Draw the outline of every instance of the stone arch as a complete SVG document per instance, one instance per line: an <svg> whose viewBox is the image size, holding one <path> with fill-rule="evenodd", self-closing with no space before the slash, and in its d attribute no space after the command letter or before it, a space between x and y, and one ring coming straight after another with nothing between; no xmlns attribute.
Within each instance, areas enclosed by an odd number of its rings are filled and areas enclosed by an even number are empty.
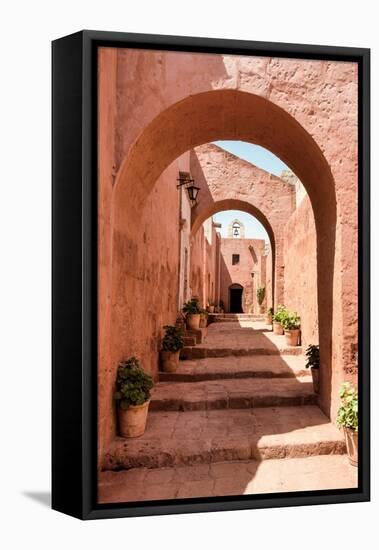
<svg viewBox="0 0 379 550"><path fill-rule="evenodd" d="M273 286L271 299L272 303L271 305L275 303L276 271L276 239L274 230L270 222L265 215L251 202L231 198L209 203L207 208L202 209L194 215L192 222L191 231L192 236L194 236L205 220L219 212L230 210L238 210L251 215L259 221L265 229L269 237L272 254L272 275Z"/></svg>
<svg viewBox="0 0 379 550"><path fill-rule="evenodd" d="M129 223L138 217L138 213L161 173L179 156L196 146L218 140L240 140L257 144L273 152L293 171L302 182L308 193L314 213L317 237L318 305L320 332L320 350L323 367L320 383L320 403L324 411L329 415L331 400L333 309L333 288L336 220L336 194L331 170L319 146L314 139L297 120L281 107L266 98L251 93L233 89L207 91L190 95L166 108L147 125L131 147L118 172L113 191L111 225L113 242L112 259L112 294L114 280L119 280L127 262L120 243L123 235L127 236ZM117 325L111 330L113 338L118 338ZM110 305L115 299L126 300L122 295L108 299ZM114 235L118 236L118 244L114 245ZM122 312L122 302L117 308Z"/></svg>
<svg viewBox="0 0 379 550"><path fill-rule="evenodd" d="M197 147L191 151L190 162L191 173L200 189L198 203L192 212L192 230L194 234L203 221L217 212L215 205L221 210L237 209L251 214L265 227L270 239L273 261L273 269L272 280L275 284L273 288L274 304L283 303L284 282L283 277L283 240L282 233L284 225L290 217L295 207L295 189L293 185L268 172L257 167L248 162L237 157L214 144L210 143Z"/></svg>

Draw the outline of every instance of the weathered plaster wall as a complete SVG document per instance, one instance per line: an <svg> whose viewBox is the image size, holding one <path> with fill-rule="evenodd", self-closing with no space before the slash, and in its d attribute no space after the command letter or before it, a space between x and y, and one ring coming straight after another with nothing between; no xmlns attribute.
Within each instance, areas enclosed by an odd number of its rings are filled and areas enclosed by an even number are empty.
<svg viewBox="0 0 379 550"><path fill-rule="evenodd" d="M176 165L171 165L158 180L142 211L138 212L138 217L130 216L130 226L127 234L114 234L114 244L116 253L125 258L125 269L113 283L118 293L124 293L126 298L124 302L116 301L112 304L111 319L112 326L117 321L121 337L117 341L113 340L108 352L109 370L109 383L108 392L101 396L102 402L100 422L105 423L108 433L114 421L112 402L112 396L118 361L135 355L139 358L144 369L156 379L158 370L158 352L164 324L175 324L178 308L179 219L178 193L175 186L175 180L178 171ZM171 215L161 215L167 210Z"/></svg>
<svg viewBox="0 0 379 550"><path fill-rule="evenodd" d="M115 435L114 426L107 420L112 410L111 400L107 398L113 383L115 365L124 353L125 327L124 318L130 298L123 275L132 266L134 236L130 234L130 223L137 225L144 205L160 175L176 158L193 147L219 139L245 140L268 148L288 165L303 183L310 197L316 217L318 266L319 303L321 356L325 366L321 379L321 407L334 416L338 401L337 388L347 372L355 372L354 350L357 342L357 65L353 63L305 60L158 52L121 49L117 51L108 48L101 51L99 68L100 152L99 175L100 210L99 275L99 377L100 411L99 441L102 448Z"/></svg>
<svg viewBox="0 0 379 550"><path fill-rule="evenodd" d="M191 206L185 189L182 186L178 191L179 195L180 209L180 257L179 280L179 288L178 311L181 311L183 304L190 299L191 295L190 282L190 263L191 241Z"/></svg>
<svg viewBox="0 0 379 550"><path fill-rule="evenodd" d="M262 257L265 247L265 241L260 239L221 238L221 297L228 312L230 310L229 289L230 285L237 284L243 286L242 305L244 313L258 313L259 309L256 294L257 287L266 284L264 270L262 270ZM232 255L237 253L240 257L239 264L232 265ZM254 271L254 277L251 275Z"/></svg>
<svg viewBox="0 0 379 550"><path fill-rule="evenodd" d="M191 288L192 296L197 296L204 308L211 302L213 303L217 302L219 278L219 239L212 218L208 218L192 238L191 253Z"/></svg>
<svg viewBox="0 0 379 550"><path fill-rule="evenodd" d="M250 213L262 223L266 230L275 249L275 299L277 304L283 301L283 246L282 229L295 207L295 186L241 159L212 143L208 143L195 148L191 153L190 158L191 173L200 189L199 194L201 199L193 210L192 221L193 232L211 215L220 210L237 209Z"/></svg>
<svg viewBox="0 0 379 550"><path fill-rule="evenodd" d="M271 246L267 252L266 259L266 308L274 307L273 306L272 291L273 293L272 276L272 253Z"/></svg>
<svg viewBox="0 0 379 550"><path fill-rule="evenodd" d="M293 311L297 311L301 318L301 329L302 345L304 349L310 344L319 344L318 325L317 296L317 245L314 218L309 198L305 197L290 218L284 228L284 306Z"/></svg>
<svg viewBox="0 0 379 550"><path fill-rule="evenodd" d="M113 233L113 252L124 267L112 281L112 249L111 245L112 203L115 173L115 143L117 139L116 121L118 114L116 96L117 57L115 49L101 49L100 60L99 99L100 103L99 132L99 184L99 352L98 384L99 388L99 459L116 430L116 420L113 402L114 384L118 362L132 355L139 358L144 369L156 378L158 370L158 352L164 324L174 324L177 316L179 297L179 269L180 194L176 187L179 170L189 170L189 152L175 161L161 174L143 205L136 211L132 203L126 204L123 212L126 222L126 231ZM191 218L184 198L182 213L187 219L186 227L181 230L181 238L184 243L190 240ZM118 338L112 338L113 327L117 327Z"/></svg>

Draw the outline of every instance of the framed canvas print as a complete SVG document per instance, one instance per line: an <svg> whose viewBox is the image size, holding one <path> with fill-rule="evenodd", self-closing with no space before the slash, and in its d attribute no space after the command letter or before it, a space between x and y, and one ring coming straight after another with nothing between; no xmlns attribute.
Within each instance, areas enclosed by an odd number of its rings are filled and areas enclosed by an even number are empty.
<svg viewBox="0 0 379 550"><path fill-rule="evenodd" d="M83 519L365 501L369 499L370 460L369 373L369 53L367 49L85 31L53 41L53 508Z"/></svg>

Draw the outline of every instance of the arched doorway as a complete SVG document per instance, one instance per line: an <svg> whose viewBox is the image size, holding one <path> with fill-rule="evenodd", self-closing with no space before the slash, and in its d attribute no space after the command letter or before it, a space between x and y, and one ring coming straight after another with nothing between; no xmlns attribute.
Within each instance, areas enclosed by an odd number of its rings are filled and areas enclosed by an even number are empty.
<svg viewBox="0 0 379 550"><path fill-rule="evenodd" d="M239 312L252 313L259 313L256 292L261 280L266 287L265 307L268 309L278 302L276 291L278 287L277 276L283 277L283 271L276 269L277 263L277 258L282 256L281 250L282 240L276 231L281 229L276 225L275 230L270 220L251 202L234 199L229 199L224 201L216 201L210 204L208 208L199 210L194 208L192 214L191 237L191 247L197 243L198 233L203 227L204 222L215 219L217 225L217 215L223 213L234 217L242 214L247 224L249 218L253 218L263 232L256 240L250 229L249 238L245 234L245 229L241 233L241 238L230 238L230 234L233 233L233 221L230 228L224 225L224 234L220 236L220 247L218 296L224 310L229 313L230 295L229 286L238 282L243 288L242 303L239 307ZM233 256L241 256L241 262L233 263ZM238 275L232 272L238 268ZM278 251L277 242L279 243L279 255ZM258 257L255 249L257 245Z"/></svg>
<svg viewBox="0 0 379 550"><path fill-rule="evenodd" d="M229 313L243 313L242 302L243 288L240 284L234 283L229 288Z"/></svg>
<svg viewBox="0 0 379 550"><path fill-rule="evenodd" d="M112 270L109 287L101 317L105 320L99 340L99 345L108 367L109 379L113 379L112 369L123 354L126 330L130 331L125 322L125 311L128 307L123 281L131 258L127 254L131 231L138 226L139 215L160 174L177 158L185 152L199 145L222 139L241 140L261 145L271 151L285 162L303 183L309 195L315 217L317 237L318 303L320 331L320 351L322 364L320 402L325 412L330 413L332 374L333 290L336 215L336 200L333 180L329 166L316 142L294 117L273 102L253 94L236 90L214 90L191 95L162 111L143 131L131 147L118 172L112 194L111 218L110 222ZM117 303L117 308L112 309L112 303Z"/></svg>
<svg viewBox="0 0 379 550"><path fill-rule="evenodd" d="M266 231L270 242L272 263L271 270L271 279L272 293L267 296L267 307L272 307L278 300L275 294L278 286L277 278L282 274L276 270L278 254L277 239L272 225L263 213L251 202L234 199L228 199L226 200L212 202L207 209L203 208L200 210L194 209L192 220L191 235L193 239L205 220L218 213L233 210L241 211L254 217L263 227ZM280 252L279 257L281 257L281 242L279 239L279 246ZM230 297L228 294L228 304L224 304L228 307ZM241 307L243 311L243 305Z"/></svg>

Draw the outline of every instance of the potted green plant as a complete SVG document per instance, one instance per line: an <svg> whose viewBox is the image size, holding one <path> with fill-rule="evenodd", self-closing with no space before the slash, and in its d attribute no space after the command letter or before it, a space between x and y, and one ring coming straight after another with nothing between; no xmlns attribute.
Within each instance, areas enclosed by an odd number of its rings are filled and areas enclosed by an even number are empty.
<svg viewBox="0 0 379 550"><path fill-rule="evenodd" d="M222 299L221 299L219 303L220 309L220 313L224 313L225 309L224 303Z"/></svg>
<svg viewBox="0 0 379 550"><path fill-rule="evenodd" d="M349 382L345 382L342 386L339 393L341 400L341 404L338 411L337 418L337 425L344 430L346 445L350 463L354 466L358 466L358 393L356 388L352 386Z"/></svg>
<svg viewBox="0 0 379 550"><path fill-rule="evenodd" d="M183 333L181 329L173 325L165 325L163 328L165 329L165 333L164 337L162 341L162 348L160 352L161 364L162 370L165 372L174 372L177 370L179 363L179 358L180 350L184 347L183 340Z"/></svg>
<svg viewBox="0 0 379 550"><path fill-rule="evenodd" d="M286 344L290 346L296 346L299 344L300 326L300 318L296 312L287 312L282 321L282 325L284 329L284 333L286 338Z"/></svg>
<svg viewBox="0 0 379 550"><path fill-rule="evenodd" d="M305 353L306 357L306 368L310 368L313 382L313 386L315 393L319 393L319 374L320 362L319 345L310 344L307 348Z"/></svg>
<svg viewBox="0 0 379 550"><path fill-rule="evenodd" d="M268 309L266 315L266 325L272 325L273 319L273 308L271 307L269 308Z"/></svg>
<svg viewBox="0 0 379 550"><path fill-rule="evenodd" d="M257 299L259 306L260 313L264 313L264 309L263 302L265 298L265 286L259 286L257 289Z"/></svg>
<svg viewBox="0 0 379 550"><path fill-rule="evenodd" d="M119 431L121 436L129 438L136 437L143 435L146 425L148 409L150 401L150 391L153 386L153 378L142 369L137 358L133 356L127 360L119 364L117 373L115 399L118 405Z"/></svg>
<svg viewBox="0 0 379 550"><path fill-rule="evenodd" d="M284 331L283 329L282 322L287 313L287 311L283 305L278 305L274 315L273 316L273 330L274 334L279 335L283 335Z"/></svg>
<svg viewBox="0 0 379 550"><path fill-rule="evenodd" d="M202 328L206 328L208 323L208 313L206 309L201 309L200 318L200 322L199 327Z"/></svg>
<svg viewBox="0 0 379 550"><path fill-rule="evenodd" d="M195 330L199 328L200 320L200 316L202 309L197 298L193 298L187 302L183 306L182 310L186 316L186 322L187 328L191 330Z"/></svg>

